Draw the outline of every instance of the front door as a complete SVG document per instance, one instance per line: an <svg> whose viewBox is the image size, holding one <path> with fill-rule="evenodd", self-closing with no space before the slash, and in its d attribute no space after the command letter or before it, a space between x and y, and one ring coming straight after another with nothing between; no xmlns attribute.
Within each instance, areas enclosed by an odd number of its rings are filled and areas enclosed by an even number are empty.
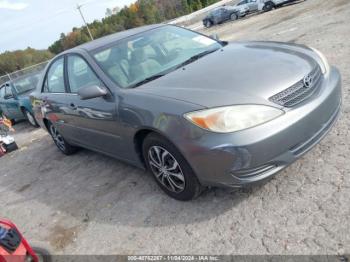
<svg viewBox="0 0 350 262"><path fill-rule="evenodd" d="M248 0L248 3L249 11L252 12L258 11L258 1L256 0Z"/></svg>
<svg viewBox="0 0 350 262"><path fill-rule="evenodd" d="M92 149L116 156L119 155L120 148L122 141L120 136L118 136L119 131L118 120L116 114L116 103L115 98L111 95L104 97L100 97L87 100L82 100L77 93L80 88L96 85L99 86L105 86L82 56L73 54L67 57L67 74L69 90L69 94L67 97L67 101L70 112L66 116L66 125L70 125L72 128L72 136L79 144Z"/></svg>
<svg viewBox="0 0 350 262"><path fill-rule="evenodd" d="M12 119L22 119L24 116L19 107L19 103L17 99L14 94L10 85L8 85L5 87L5 91L4 102L6 106L7 110L7 117L11 118Z"/></svg>

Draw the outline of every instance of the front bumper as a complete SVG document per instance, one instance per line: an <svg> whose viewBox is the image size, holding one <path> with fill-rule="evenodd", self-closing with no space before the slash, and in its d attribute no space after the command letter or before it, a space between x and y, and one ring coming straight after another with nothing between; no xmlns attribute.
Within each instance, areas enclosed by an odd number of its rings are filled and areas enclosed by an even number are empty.
<svg viewBox="0 0 350 262"><path fill-rule="evenodd" d="M229 134L218 134L210 132L206 132L201 135L186 141L181 141L180 149L194 170L203 185L231 187L240 187L266 179L277 173L298 159L316 145L330 130L336 121L340 111L342 98L340 73L336 68L332 68L330 72L326 75L322 85L316 93L310 98L294 108L286 110L286 114L274 120L260 126Z"/></svg>

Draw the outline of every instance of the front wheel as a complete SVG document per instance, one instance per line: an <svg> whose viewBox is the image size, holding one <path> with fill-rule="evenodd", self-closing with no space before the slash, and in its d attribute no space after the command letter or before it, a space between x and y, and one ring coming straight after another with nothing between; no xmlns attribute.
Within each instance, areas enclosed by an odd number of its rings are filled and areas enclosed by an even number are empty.
<svg viewBox="0 0 350 262"><path fill-rule="evenodd" d="M273 3L269 2L268 2L264 5L263 10L263 11L267 12L271 11L274 7Z"/></svg>
<svg viewBox="0 0 350 262"><path fill-rule="evenodd" d="M77 148L69 144L63 137L52 123L48 123L48 129L51 136L55 144L60 151L66 155L69 155L74 154L77 150Z"/></svg>
<svg viewBox="0 0 350 262"><path fill-rule="evenodd" d="M238 19L238 15L236 13L232 13L234 14L231 14L230 19L232 21L234 21Z"/></svg>
<svg viewBox="0 0 350 262"><path fill-rule="evenodd" d="M209 20L208 19L205 23L205 27L208 28L210 28L212 26L212 22Z"/></svg>
<svg viewBox="0 0 350 262"><path fill-rule="evenodd" d="M160 136L155 134L151 134L144 139L143 148L143 154L146 165L148 169L153 175L157 183L166 194L175 199L183 201L186 201L194 199L199 196L202 190L202 187L192 169L186 160L173 144L172 144L167 140Z"/></svg>
<svg viewBox="0 0 350 262"><path fill-rule="evenodd" d="M25 109L24 108L23 112L28 122L34 127L39 127L39 126L33 114L27 110Z"/></svg>

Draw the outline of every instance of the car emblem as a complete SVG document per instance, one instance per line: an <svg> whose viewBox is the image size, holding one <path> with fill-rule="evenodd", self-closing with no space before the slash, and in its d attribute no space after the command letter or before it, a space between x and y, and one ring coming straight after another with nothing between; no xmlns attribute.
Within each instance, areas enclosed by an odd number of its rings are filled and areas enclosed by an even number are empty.
<svg viewBox="0 0 350 262"><path fill-rule="evenodd" d="M304 82L304 86L307 88L310 88L311 87L313 83L313 79L312 76L308 75L306 77L305 75L303 82Z"/></svg>

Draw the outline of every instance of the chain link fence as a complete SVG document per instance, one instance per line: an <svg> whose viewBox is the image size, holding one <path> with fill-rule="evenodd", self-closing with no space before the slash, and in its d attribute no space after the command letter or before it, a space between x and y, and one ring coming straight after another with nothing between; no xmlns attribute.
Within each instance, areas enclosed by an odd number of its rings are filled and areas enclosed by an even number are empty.
<svg viewBox="0 0 350 262"><path fill-rule="evenodd" d="M28 77L36 76L43 72L44 68L45 68L49 61L45 61L45 62L28 67L11 73L4 72L7 74L0 76L0 86L7 82L13 82L19 79L22 79Z"/></svg>

